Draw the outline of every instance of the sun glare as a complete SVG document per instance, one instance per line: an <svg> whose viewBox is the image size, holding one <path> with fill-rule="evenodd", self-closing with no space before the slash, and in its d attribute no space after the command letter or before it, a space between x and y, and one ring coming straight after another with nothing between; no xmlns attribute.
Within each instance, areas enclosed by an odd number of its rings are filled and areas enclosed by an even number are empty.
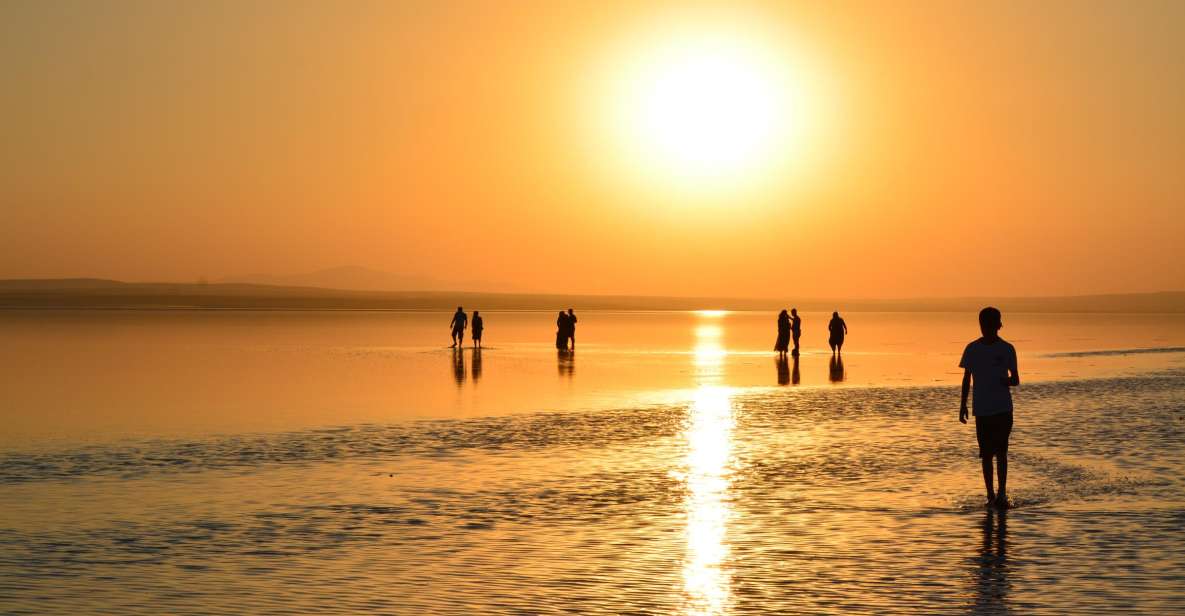
<svg viewBox="0 0 1185 616"><path fill-rule="evenodd" d="M807 118L801 89L783 52L760 37L730 31L714 32L697 31L666 35L632 51L616 69L610 94L610 127L625 164L648 179L696 190L758 181L794 156Z"/></svg>

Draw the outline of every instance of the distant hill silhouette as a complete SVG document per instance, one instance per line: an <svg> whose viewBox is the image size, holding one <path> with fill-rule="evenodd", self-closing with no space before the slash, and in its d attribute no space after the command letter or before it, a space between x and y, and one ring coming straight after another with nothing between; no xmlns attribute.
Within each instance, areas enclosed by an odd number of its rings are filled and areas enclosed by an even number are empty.
<svg viewBox="0 0 1185 616"><path fill-rule="evenodd" d="M488 293L421 290L395 292L236 283L134 283L97 279L27 279L23 280L0 280L0 309L227 309L250 310L452 310L458 304L485 310L511 309L548 310L571 306L581 309L692 310L700 309L775 310L792 305L807 311L959 312L972 312L990 303L1008 312L1147 313L1185 313L1185 291L1056 297L927 298L915 299L861 300L784 299Z"/></svg>
<svg viewBox="0 0 1185 616"><path fill-rule="evenodd" d="M461 289L480 290L488 290L492 288L489 283L461 280L442 280L425 276L398 274L357 266L341 266L307 273L282 275L270 274L253 274L226 278L219 281L224 283L257 284L277 286L315 287L319 288L370 291L444 291Z"/></svg>

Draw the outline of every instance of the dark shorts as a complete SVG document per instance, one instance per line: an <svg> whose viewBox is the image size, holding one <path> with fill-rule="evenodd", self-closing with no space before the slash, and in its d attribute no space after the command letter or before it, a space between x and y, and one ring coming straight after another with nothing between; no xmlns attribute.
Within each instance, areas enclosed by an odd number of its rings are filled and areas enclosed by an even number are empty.
<svg viewBox="0 0 1185 616"><path fill-rule="evenodd" d="M976 433L981 458L989 458L998 454L1003 454L1007 452L1009 439L1013 423L1013 413L1005 413L996 415L975 417Z"/></svg>

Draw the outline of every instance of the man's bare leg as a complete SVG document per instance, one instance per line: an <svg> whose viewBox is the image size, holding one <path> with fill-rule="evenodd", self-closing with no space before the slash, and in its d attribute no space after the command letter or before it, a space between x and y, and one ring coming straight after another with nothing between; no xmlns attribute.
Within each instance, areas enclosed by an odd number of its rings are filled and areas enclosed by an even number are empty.
<svg viewBox="0 0 1185 616"><path fill-rule="evenodd" d="M996 466L998 478L998 489L996 497L997 506L1004 507L1008 506L1006 494L1007 466L1007 452L997 454L996 459Z"/></svg>
<svg viewBox="0 0 1185 616"><path fill-rule="evenodd" d="M993 488L993 474L992 461L991 457L983 457L981 461L983 475L987 498L987 505L993 505L996 497Z"/></svg>

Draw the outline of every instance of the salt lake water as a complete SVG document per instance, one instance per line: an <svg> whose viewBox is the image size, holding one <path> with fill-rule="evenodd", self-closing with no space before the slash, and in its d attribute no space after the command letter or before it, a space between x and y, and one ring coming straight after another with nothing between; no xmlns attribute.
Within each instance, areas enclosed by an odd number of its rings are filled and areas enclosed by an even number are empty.
<svg viewBox="0 0 1185 616"><path fill-rule="evenodd" d="M1008 488L1017 507L1005 513L984 511L973 427L958 423L958 354L978 334L974 313L844 313L850 329L841 362L826 348L826 314L805 313L802 357L779 362L772 351L776 314L739 312L581 312L574 354L554 350L555 312L485 312L485 350L448 349L449 312L56 311L0 313L0 503L0 612L13 614L162 613L620 614L1185 612L1185 315L1010 314L1005 305L1003 336L1018 348L1022 385L1017 390Z"/></svg>

